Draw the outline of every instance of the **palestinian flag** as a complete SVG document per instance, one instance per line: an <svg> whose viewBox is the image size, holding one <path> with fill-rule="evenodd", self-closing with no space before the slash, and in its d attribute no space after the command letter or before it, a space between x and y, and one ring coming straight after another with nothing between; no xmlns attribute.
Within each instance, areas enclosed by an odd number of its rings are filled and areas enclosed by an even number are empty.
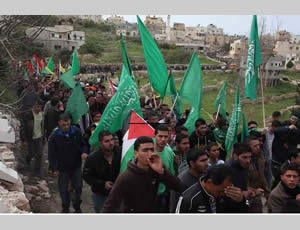
<svg viewBox="0 0 300 230"><path fill-rule="evenodd" d="M30 72L33 72L33 68L30 61L27 60L26 63L27 61L27 67Z"/></svg>
<svg viewBox="0 0 300 230"><path fill-rule="evenodd" d="M39 73L41 71L43 66L42 67L42 63L41 63L36 55L37 54L33 54L33 57L35 61L35 65L38 65L39 69Z"/></svg>
<svg viewBox="0 0 300 230"><path fill-rule="evenodd" d="M114 84L113 83L109 78L109 83L113 96L115 94L118 87Z"/></svg>
<svg viewBox="0 0 300 230"><path fill-rule="evenodd" d="M51 56L48 62L47 66L44 66L41 72L41 74L48 75L52 75L53 73L54 68L53 63L52 57Z"/></svg>
<svg viewBox="0 0 300 230"><path fill-rule="evenodd" d="M155 130L141 117L135 112L131 110L130 118L128 124L124 125L128 125L128 129L123 138L122 153L121 165L120 170L120 174L124 171L126 170L128 162L134 157L134 145L133 145L136 139L141 136L148 136L153 138Z"/></svg>

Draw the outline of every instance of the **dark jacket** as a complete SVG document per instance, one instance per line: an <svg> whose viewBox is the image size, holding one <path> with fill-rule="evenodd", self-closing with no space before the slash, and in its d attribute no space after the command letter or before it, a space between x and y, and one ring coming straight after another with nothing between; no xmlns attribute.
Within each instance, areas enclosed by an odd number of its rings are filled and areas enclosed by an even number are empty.
<svg viewBox="0 0 300 230"><path fill-rule="evenodd" d="M71 172L76 169L80 167L82 162L81 157L82 153L87 153L87 146L84 144L80 129L76 128L76 127L72 125L68 133L63 133L59 127L55 128L49 138L48 149L48 153L50 168L55 171L67 172Z"/></svg>
<svg viewBox="0 0 300 230"><path fill-rule="evenodd" d="M33 139L33 138L34 120L33 112L31 110L26 112L22 115L20 131L20 137L21 141L32 141ZM43 132L43 124L44 122L42 120L41 125L41 129Z"/></svg>
<svg viewBox="0 0 300 230"><path fill-rule="evenodd" d="M272 160L273 160L282 164L283 163L288 159L288 152L297 150L297 144L299 144L300 142L300 130L298 129L289 129L289 127L278 127L274 132L274 138L272 146Z"/></svg>
<svg viewBox="0 0 300 230"><path fill-rule="evenodd" d="M98 193L105 196L109 195L109 190L105 190L105 182L108 181L114 182L119 174L120 169L121 155L120 151L118 149L114 149L113 154L112 164L110 165L104 157L103 151L98 150L90 154L86 160L84 165L83 174L83 178L91 187L93 193Z"/></svg>
<svg viewBox="0 0 300 230"><path fill-rule="evenodd" d="M207 131L205 136L198 136L196 133L196 131L193 131L189 139L190 143L190 147L193 148L197 147L199 145L203 145L207 146L209 142L215 142L215 138L213 133L211 131Z"/></svg>
<svg viewBox="0 0 300 230"><path fill-rule="evenodd" d="M170 174L170 172L166 169L164 170L164 174L160 175L151 169L146 171L137 167L136 163L133 161L128 162L128 168L123 173L119 175L109 195L104 204L102 212L105 213L123 212L126 213L156 213L156 202L159 183L161 182L172 189L179 191L181 187L180 180L176 177Z"/></svg>
<svg viewBox="0 0 300 230"><path fill-rule="evenodd" d="M58 122L59 116L62 112L60 112L56 110L52 107L50 107L45 117L45 132L47 140L48 138L54 129L55 128L58 126Z"/></svg>
<svg viewBox="0 0 300 230"><path fill-rule="evenodd" d="M200 182L203 179L199 179L201 180L199 181L193 185L183 192L179 199L176 210L176 213L216 213L216 201L214 197L207 193L205 189L203 187Z"/></svg>
<svg viewBox="0 0 300 230"><path fill-rule="evenodd" d="M296 196L300 193L300 189L298 185L295 189L290 189L282 182L280 182L272 191L270 194L268 201L268 212L271 213L280 213L282 212L282 208L286 205L289 200L296 200Z"/></svg>

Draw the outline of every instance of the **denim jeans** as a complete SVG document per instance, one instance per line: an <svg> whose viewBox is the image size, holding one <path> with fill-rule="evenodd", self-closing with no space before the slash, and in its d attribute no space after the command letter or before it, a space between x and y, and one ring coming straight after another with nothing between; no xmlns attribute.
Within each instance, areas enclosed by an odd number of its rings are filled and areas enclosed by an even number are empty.
<svg viewBox="0 0 300 230"><path fill-rule="evenodd" d="M92 196L94 207L95 213L100 213L100 212L102 209L105 201L107 197L108 196L105 196L101 194L97 193L93 193Z"/></svg>
<svg viewBox="0 0 300 230"><path fill-rule="evenodd" d="M71 197L71 192L68 190L69 186L68 186L70 181L71 181L73 192L74 193L72 197L72 204L75 211L79 211L80 209L81 200L82 186L82 182L81 167L78 168L71 172L59 172L58 183L59 190L62 203L62 207L64 211L65 211L69 210Z"/></svg>

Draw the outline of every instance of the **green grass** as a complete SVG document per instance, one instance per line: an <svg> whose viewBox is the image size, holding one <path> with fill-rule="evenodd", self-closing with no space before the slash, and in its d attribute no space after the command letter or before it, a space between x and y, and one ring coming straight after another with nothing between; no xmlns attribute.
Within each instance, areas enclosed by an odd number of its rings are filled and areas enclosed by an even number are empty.
<svg viewBox="0 0 300 230"><path fill-rule="evenodd" d="M300 72L298 71L291 72L289 71L281 71L280 73L283 75L285 75L289 77L290 79L295 80L300 80Z"/></svg>

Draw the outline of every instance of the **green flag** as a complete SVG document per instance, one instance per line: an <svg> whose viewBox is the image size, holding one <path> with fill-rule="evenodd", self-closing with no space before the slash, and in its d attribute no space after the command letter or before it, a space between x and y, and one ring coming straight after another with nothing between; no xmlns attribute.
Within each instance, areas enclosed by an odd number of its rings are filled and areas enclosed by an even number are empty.
<svg viewBox="0 0 300 230"><path fill-rule="evenodd" d="M74 49L72 60L72 67L71 67L73 75L75 75L79 73L80 69L80 68L76 52Z"/></svg>
<svg viewBox="0 0 300 230"><path fill-rule="evenodd" d="M157 45L150 34L145 26L138 16L137 17L139 30L143 48L148 73L151 86L153 87L155 91L159 93L161 98L163 98L164 97L165 89L167 82L168 78L168 74L167 67L165 63L164 59Z"/></svg>
<svg viewBox="0 0 300 230"><path fill-rule="evenodd" d="M76 83L73 76L72 70L70 70L64 73L60 76L60 80L63 82L64 86L68 89L74 88L76 84Z"/></svg>
<svg viewBox="0 0 300 230"><path fill-rule="evenodd" d="M248 55L247 62L245 77L245 98L248 98L252 100L256 100L256 95L258 80L258 66L263 63L262 62L261 52L258 33L257 19L256 15L254 15L252 20L251 31L249 41Z"/></svg>
<svg viewBox="0 0 300 230"><path fill-rule="evenodd" d="M246 113L242 113L243 124L242 128L241 137L241 143L243 143L247 136L248 137L250 135L249 132L246 119L245 114Z"/></svg>
<svg viewBox="0 0 300 230"><path fill-rule="evenodd" d="M182 100L179 96L174 79L172 72L170 72L169 75L168 80L168 84L166 90L166 95L170 95L172 100L172 103L174 103L176 99L176 103L174 108L174 112L176 116L177 119L180 119L182 114L182 112L184 105ZM177 96L177 100L176 98Z"/></svg>
<svg viewBox="0 0 300 230"><path fill-rule="evenodd" d="M80 84L77 84L73 90L72 94L71 95L68 100L66 107L66 113L70 113L72 116L72 121L73 124L77 124L79 120L82 116L88 112L88 105Z"/></svg>
<svg viewBox="0 0 300 230"><path fill-rule="evenodd" d="M109 131L113 133L121 129L124 121L128 116L132 109L142 117L142 114L138 92L136 84L132 78L126 70L126 68L123 63L123 69L121 79L116 93L109 102L104 111L99 124L93 133L89 140L90 144L95 147L98 147L98 135L100 131L105 130Z"/></svg>
<svg viewBox="0 0 300 230"><path fill-rule="evenodd" d="M125 43L122 36L122 32L120 35L121 42L120 40L121 46L121 51L122 55L123 63L126 69L130 76L132 76L132 71L131 62L127 54L126 48L125 47Z"/></svg>
<svg viewBox="0 0 300 230"><path fill-rule="evenodd" d="M195 54L195 51L192 57L187 70L185 73L179 92L179 96L190 104L192 108L187 120L184 126L189 129L188 130L189 135L194 131L195 127L195 121L201 117L201 113L200 113L202 101L202 71L200 62L196 52Z"/></svg>
<svg viewBox="0 0 300 230"><path fill-rule="evenodd" d="M53 73L54 68L53 63L52 57L51 56L46 67L42 68L41 74L44 75L52 75Z"/></svg>
<svg viewBox="0 0 300 230"><path fill-rule="evenodd" d="M229 159L231 157L232 153L232 149L234 144L237 143L237 133L239 129L240 123L241 104L240 97L240 92L239 87L237 87L235 96L235 100L234 107L233 109L231 118L229 123L229 127L227 131L225 142L225 146L227 154L227 159Z"/></svg>
<svg viewBox="0 0 300 230"><path fill-rule="evenodd" d="M214 104L215 106L216 111L218 111L219 106L220 106L219 113L220 114L224 117L223 118L227 119L226 110L226 88L227 80L226 80L223 85L219 92Z"/></svg>

